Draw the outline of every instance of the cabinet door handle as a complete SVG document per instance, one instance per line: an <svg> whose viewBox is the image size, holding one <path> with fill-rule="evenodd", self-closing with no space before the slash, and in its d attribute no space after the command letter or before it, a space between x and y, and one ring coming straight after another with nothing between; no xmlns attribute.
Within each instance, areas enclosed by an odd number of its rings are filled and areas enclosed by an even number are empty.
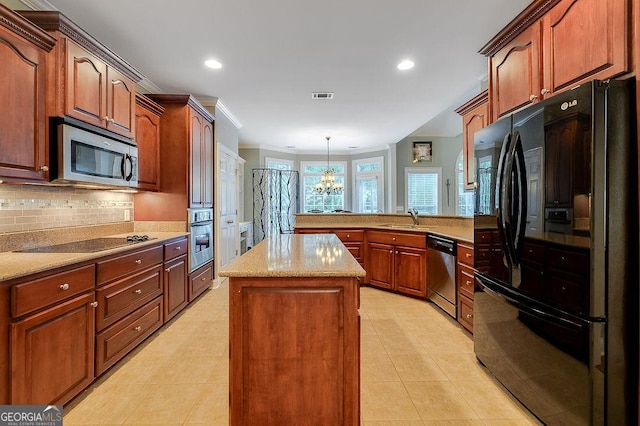
<svg viewBox="0 0 640 426"><path fill-rule="evenodd" d="M49 171L49 167L45 165L44 165L40 167L40 171L46 172Z"/></svg>
<svg viewBox="0 0 640 426"><path fill-rule="evenodd" d="M469 286L471 285L471 281L467 280L466 281L466 285Z"/></svg>
<svg viewBox="0 0 640 426"><path fill-rule="evenodd" d="M466 319L470 320L472 318L472 314L466 314Z"/></svg>
<svg viewBox="0 0 640 426"><path fill-rule="evenodd" d="M171 270L171 268L167 268L166 267L165 272L169 273Z"/></svg>
<svg viewBox="0 0 640 426"><path fill-rule="evenodd" d="M389 250L389 253L393 254L393 250Z"/></svg>
<svg viewBox="0 0 640 426"><path fill-rule="evenodd" d="M137 326L133 329L137 332L140 332L142 328L139 326Z"/></svg>
<svg viewBox="0 0 640 426"><path fill-rule="evenodd" d="M108 116L104 116L103 119L104 121L109 122L110 120Z"/></svg>
<svg viewBox="0 0 640 426"><path fill-rule="evenodd" d="M469 253L467 253L465 254L466 258L470 258L473 256Z"/></svg>
<svg viewBox="0 0 640 426"><path fill-rule="evenodd" d="M133 292L138 295L142 294L142 290L140 289L138 289Z"/></svg>
<svg viewBox="0 0 640 426"><path fill-rule="evenodd" d="M549 90L545 88L544 87L541 91L541 95L545 95L551 92L549 91L551 90Z"/></svg>
<svg viewBox="0 0 640 426"><path fill-rule="evenodd" d="M64 291L69 289L69 287L70 287L68 283L64 283L59 286L60 289Z"/></svg>
<svg viewBox="0 0 640 426"><path fill-rule="evenodd" d="M98 302L96 301L92 302L90 304L91 307L96 308L98 306Z"/></svg>
<svg viewBox="0 0 640 426"><path fill-rule="evenodd" d="M537 100L538 96L533 94L530 97L530 101L533 102L536 98Z"/></svg>
<svg viewBox="0 0 640 426"><path fill-rule="evenodd" d="M134 261L136 262L135 263L138 265L140 265L142 262L142 260L138 259Z"/></svg>

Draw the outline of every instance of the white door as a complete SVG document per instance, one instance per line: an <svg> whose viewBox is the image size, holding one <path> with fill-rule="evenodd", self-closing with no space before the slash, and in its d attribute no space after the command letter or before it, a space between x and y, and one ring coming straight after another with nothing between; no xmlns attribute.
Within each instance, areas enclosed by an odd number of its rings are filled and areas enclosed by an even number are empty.
<svg viewBox="0 0 640 426"><path fill-rule="evenodd" d="M218 172L219 179L218 192L219 207L218 250L218 268L222 268L234 260L237 254L237 240L238 234L237 230L236 179L236 157L224 150L219 149L218 162L219 169Z"/></svg>
<svg viewBox="0 0 640 426"><path fill-rule="evenodd" d="M544 216L542 198L543 185L542 166L542 147L529 150L524 153L525 159L525 168L527 172L527 190L528 194L527 205L526 234L532 234L542 232L543 214Z"/></svg>

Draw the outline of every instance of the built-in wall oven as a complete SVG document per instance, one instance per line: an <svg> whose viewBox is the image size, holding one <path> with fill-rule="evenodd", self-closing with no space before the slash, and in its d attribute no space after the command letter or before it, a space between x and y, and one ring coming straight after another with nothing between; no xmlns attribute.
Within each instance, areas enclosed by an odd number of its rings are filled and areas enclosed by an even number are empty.
<svg viewBox="0 0 640 426"><path fill-rule="evenodd" d="M201 266L213 260L213 209L188 209L188 224L190 235L190 246L189 269L192 272Z"/></svg>

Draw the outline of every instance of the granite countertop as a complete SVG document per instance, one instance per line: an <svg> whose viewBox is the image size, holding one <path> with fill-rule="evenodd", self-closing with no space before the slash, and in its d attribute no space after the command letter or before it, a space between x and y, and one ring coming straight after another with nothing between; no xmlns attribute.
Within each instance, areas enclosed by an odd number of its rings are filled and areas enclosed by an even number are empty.
<svg viewBox="0 0 640 426"><path fill-rule="evenodd" d="M0 282L25 276L64 266L72 265L76 263L87 261L129 250L134 248L138 249L153 245L179 237L190 235L186 232L145 232L151 239L147 241L112 249L89 253L45 253L19 252L13 251L0 253ZM125 237L133 233L130 232L126 234L109 235L106 237Z"/></svg>
<svg viewBox="0 0 640 426"><path fill-rule="evenodd" d="M366 275L365 271L336 236L332 234L286 234L267 238L255 246L250 250L219 271L218 275L225 277L361 277Z"/></svg>
<svg viewBox="0 0 640 426"><path fill-rule="evenodd" d="M433 234L454 239L460 242L465 242L473 244L474 240L474 229L469 227L451 226L427 225L395 224L374 224L359 225L346 223L328 224L307 224L296 226L296 228L311 229L377 229L387 231L411 232L416 233Z"/></svg>

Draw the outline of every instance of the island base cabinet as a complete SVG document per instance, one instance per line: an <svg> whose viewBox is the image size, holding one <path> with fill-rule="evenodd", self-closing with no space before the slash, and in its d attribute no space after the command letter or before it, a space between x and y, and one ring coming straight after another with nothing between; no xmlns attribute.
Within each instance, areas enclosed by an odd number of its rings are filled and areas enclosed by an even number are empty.
<svg viewBox="0 0 640 426"><path fill-rule="evenodd" d="M11 405L29 405L34 404L43 405L64 404L70 400L90 383L94 377L94 335L95 319L94 294L92 291L34 315L15 322L10 325L11 351Z"/></svg>
<svg viewBox="0 0 640 426"><path fill-rule="evenodd" d="M230 285L230 425L261 425L309 424L326 425L359 425L359 375L358 284L356 278L247 278L231 277Z"/></svg>

